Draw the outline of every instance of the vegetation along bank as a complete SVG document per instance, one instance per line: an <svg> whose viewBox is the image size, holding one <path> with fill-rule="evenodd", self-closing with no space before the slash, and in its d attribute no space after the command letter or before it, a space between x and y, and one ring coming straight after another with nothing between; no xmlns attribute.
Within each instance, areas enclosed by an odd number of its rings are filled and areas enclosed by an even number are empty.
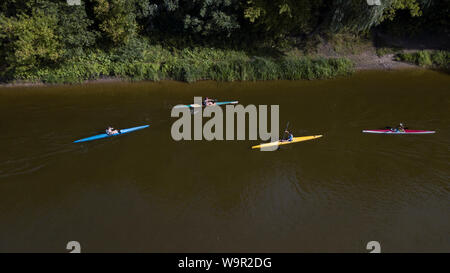
<svg viewBox="0 0 450 273"><path fill-rule="evenodd" d="M325 79L349 74L356 69L387 69L417 65L449 72L449 23L450 5L448 1L417 0L391 0L381 1L382 5L369 5L367 1L287 0L207 0L189 1L167 0L81 0L79 5L69 5L66 1L48 0L19 1L14 0L5 0L0 3L0 83L75 83L105 78L115 78L135 80L155 80L170 79L191 82L210 79L219 81L296 79Z"/></svg>

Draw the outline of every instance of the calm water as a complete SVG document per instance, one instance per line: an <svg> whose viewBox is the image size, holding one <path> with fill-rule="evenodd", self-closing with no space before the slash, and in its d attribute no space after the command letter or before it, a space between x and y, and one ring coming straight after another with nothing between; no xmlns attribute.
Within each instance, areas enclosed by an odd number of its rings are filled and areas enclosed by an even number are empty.
<svg viewBox="0 0 450 273"><path fill-rule="evenodd" d="M80 241L83 252L365 252L367 241L379 240L383 252L450 252L450 168L449 164L450 124L450 76L441 73L417 70L396 72L362 72L351 77L325 81L283 81L248 83L227 83L205 82L190 84L173 82L151 83L113 83L50 87L0 88L0 239L0 252L66 252L67 241ZM295 136L323 134L321 139L289 145L276 152L261 152L249 149L259 141L172 141L169 128L176 119L170 118L171 107L180 103L190 103L195 95L215 97L221 100L238 100L243 104L280 104L280 123L289 120ZM149 123L150 128L127 135L83 144L71 144L73 140L93 135L110 125L121 129ZM417 136L364 135L361 129L374 129L403 122L412 129L436 130L437 134Z"/></svg>

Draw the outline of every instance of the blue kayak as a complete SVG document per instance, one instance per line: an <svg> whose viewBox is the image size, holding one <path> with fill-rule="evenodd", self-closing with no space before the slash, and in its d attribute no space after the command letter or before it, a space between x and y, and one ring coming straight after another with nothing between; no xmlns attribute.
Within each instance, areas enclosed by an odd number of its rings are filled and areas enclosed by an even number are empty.
<svg viewBox="0 0 450 273"><path fill-rule="evenodd" d="M73 143L77 143L91 141L99 139L106 138L110 137L124 134L139 130L149 127L149 125L145 125L141 126L124 129L119 130L120 133L116 134L109 135L105 133L89 137L74 141Z"/></svg>
<svg viewBox="0 0 450 273"><path fill-rule="evenodd" d="M203 105L195 104L192 104L188 105L178 105L174 107L176 108L180 108L184 107L195 108L206 107ZM227 101L225 102L216 102L215 105L221 105L234 104L238 104L238 101Z"/></svg>

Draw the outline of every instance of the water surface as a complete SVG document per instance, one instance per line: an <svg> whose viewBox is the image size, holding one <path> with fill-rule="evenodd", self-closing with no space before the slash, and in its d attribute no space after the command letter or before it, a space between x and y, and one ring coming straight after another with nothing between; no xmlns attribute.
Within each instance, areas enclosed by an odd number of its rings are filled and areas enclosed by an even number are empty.
<svg viewBox="0 0 450 273"><path fill-rule="evenodd" d="M67 241L78 240L85 252L364 252L367 241L378 240L384 252L450 252L449 182L450 106L449 96L450 76L432 71L412 70L392 72L361 72L351 77L324 81L285 81L229 83L203 82L188 84L176 82L145 83L107 83L68 86L0 88L0 246L0 252L65 252ZM289 121L295 136L323 134L324 138L285 146L277 152L261 152L249 149L259 141L172 141L170 128L175 119L170 118L171 107L180 103L190 103L194 96L208 96L226 100L238 100L243 104L280 105L280 123ZM74 140L101 132L108 125L126 128L150 123L150 128L130 134L83 144L72 144ZM412 129L437 130L435 135L364 135L360 130L395 125L402 121Z"/></svg>

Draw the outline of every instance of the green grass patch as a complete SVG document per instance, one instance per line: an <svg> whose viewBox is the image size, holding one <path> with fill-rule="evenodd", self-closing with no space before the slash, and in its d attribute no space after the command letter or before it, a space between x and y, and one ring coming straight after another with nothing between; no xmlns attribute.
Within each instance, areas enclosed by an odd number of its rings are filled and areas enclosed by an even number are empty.
<svg viewBox="0 0 450 273"><path fill-rule="evenodd" d="M396 55L396 60L411 63L419 66L431 68L441 69L446 71L450 71L450 51L419 51L412 53L400 53Z"/></svg>
<svg viewBox="0 0 450 273"><path fill-rule="evenodd" d="M348 54L358 54L366 50L371 47L371 43L369 39L363 35L359 35L346 33L340 33L338 34L333 34L328 37L329 42L332 46L333 49L336 53L345 55Z"/></svg>
<svg viewBox="0 0 450 273"><path fill-rule="evenodd" d="M164 79L188 82L195 82L201 80L236 81L279 80L326 79L353 73L353 63L347 59L334 59L299 57L250 57L243 51L225 50L210 48L201 48L169 49L158 46L150 46L137 57L129 57L125 58L116 52L107 53L100 51L92 52L84 56L70 59L63 63L56 66L42 68L14 74L14 79L19 81L53 83L80 83L87 80L93 80L108 77L114 77L136 81L143 80L159 81Z"/></svg>
<svg viewBox="0 0 450 273"><path fill-rule="evenodd" d="M390 47L381 47L376 49L376 53L378 57L382 57L386 55L393 54L397 54L401 52L401 50L400 48Z"/></svg>

